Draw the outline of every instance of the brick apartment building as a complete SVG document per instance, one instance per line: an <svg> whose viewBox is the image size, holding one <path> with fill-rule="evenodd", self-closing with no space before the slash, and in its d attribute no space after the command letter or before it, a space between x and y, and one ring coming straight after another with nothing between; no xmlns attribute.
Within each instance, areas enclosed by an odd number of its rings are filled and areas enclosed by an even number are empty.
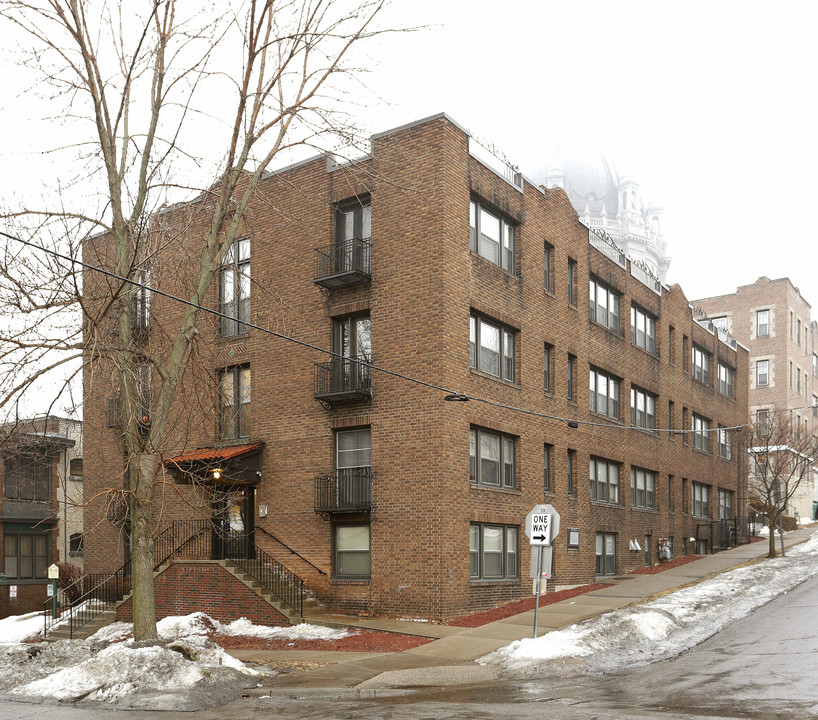
<svg viewBox="0 0 818 720"><path fill-rule="evenodd" d="M3 490L0 501L0 618L41 609L47 598L46 568L54 561L69 561L81 566L83 546L82 422L49 415L20 421L0 428L0 472Z"/></svg>
<svg viewBox="0 0 818 720"><path fill-rule="evenodd" d="M175 519L213 517L220 523L220 553L247 552L246 537L295 572L327 607L348 612L446 619L531 594L524 517L536 503L550 502L560 513L562 529L554 548L553 584L570 586L657 562L660 544L671 544L675 553L709 551L711 522L745 513L745 470L732 428L747 419L747 351L695 320L681 288L661 285L602 237L581 225L563 190L537 187L487 153L450 117L439 115L372 137L371 155L348 165L317 158L270 174L263 180L245 216L242 233L206 303L232 319L204 317L180 389L165 460L169 481L157 491L157 530ZM85 387L85 480L89 496L122 484L122 431L116 418L116 373L101 361ZM150 286L184 296L185 253L198 254L206 198L162 211L155 230L166 255L154 254ZM111 503L95 502L86 509L86 569L114 571L125 556L127 520ZM145 360L160 355L183 309L165 297L154 295L145 322ZM337 353L333 356L243 325L244 321ZM106 256L104 236L85 247L86 260Z"/></svg>
<svg viewBox="0 0 818 720"><path fill-rule="evenodd" d="M749 421L765 423L772 412L789 413L793 426L818 440L818 324L811 319L811 305L787 277L771 280L765 276L759 278L755 283L738 287L735 293L696 300L691 303L717 327L727 331L749 349ZM815 518L813 502L818 499L816 492L816 473L814 467L801 484L786 513L809 518Z"/></svg>

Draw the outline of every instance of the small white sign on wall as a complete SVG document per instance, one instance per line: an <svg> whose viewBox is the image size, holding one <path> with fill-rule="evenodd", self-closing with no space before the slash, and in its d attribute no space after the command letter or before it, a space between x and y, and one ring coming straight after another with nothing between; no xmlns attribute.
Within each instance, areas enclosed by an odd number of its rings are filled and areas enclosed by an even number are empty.
<svg viewBox="0 0 818 720"><path fill-rule="evenodd" d="M9 588L9 599L13 599L17 598L17 586L15 585L10 585Z"/></svg>
<svg viewBox="0 0 818 720"><path fill-rule="evenodd" d="M47 586L47 597L53 597L54 595L54 588L53 583L49 583Z"/></svg>

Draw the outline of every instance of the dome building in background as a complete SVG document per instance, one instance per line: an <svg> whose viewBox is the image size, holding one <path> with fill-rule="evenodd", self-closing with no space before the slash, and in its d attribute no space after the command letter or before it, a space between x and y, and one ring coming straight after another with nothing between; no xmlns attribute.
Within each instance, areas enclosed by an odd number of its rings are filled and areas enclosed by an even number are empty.
<svg viewBox="0 0 818 720"><path fill-rule="evenodd" d="M666 283L670 258L667 254L667 246L662 229L663 208L653 203L647 204L643 199L639 183L631 175L620 175L612 164L601 154L574 155L572 159L566 159L557 153L544 177L535 175L536 179L548 188L560 187L565 190L581 221L590 228L605 232L628 257L642 264L662 282Z"/></svg>

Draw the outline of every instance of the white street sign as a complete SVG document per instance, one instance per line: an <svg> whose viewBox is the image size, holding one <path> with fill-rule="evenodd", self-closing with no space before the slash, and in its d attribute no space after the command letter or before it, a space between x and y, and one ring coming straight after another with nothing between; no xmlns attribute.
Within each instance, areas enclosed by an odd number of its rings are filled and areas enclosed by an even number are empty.
<svg viewBox="0 0 818 720"><path fill-rule="evenodd" d="M47 575L48 579L59 579L59 567L55 564L51 564L47 569Z"/></svg>
<svg viewBox="0 0 818 720"><path fill-rule="evenodd" d="M559 532L560 515L556 511L550 504L541 504L536 506L527 514L526 519L525 532L532 546L550 546L553 538L557 536Z"/></svg>

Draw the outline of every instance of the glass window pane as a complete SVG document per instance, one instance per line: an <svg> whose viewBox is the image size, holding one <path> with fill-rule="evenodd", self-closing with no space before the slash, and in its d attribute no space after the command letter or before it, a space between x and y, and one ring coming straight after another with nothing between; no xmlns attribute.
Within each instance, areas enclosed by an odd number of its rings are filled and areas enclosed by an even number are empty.
<svg viewBox="0 0 818 720"><path fill-rule="evenodd" d="M488 373L499 376L500 372L500 329L485 322L480 322L480 342L481 346L480 365L481 370Z"/></svg>
<svg viewBox="0 0 818 720"><path fill-rule="evenodd" d="M336 528L336 548L339 550L355 550L359 551L364 550L369 551L370 533L370 528L366 525L358 526L340 526Z"/></svg>

